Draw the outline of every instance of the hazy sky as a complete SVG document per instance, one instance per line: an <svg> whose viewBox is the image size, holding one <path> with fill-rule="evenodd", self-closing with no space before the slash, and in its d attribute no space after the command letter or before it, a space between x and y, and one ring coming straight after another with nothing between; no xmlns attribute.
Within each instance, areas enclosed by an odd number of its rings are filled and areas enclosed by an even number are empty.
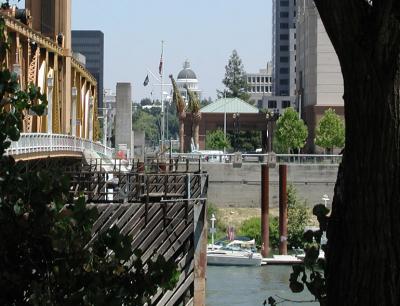
<svg viewBox="0 0 400 306"><path fill-rule="evenodd" d="M266 66L266 61L271 59L272 25L272 0L249 0L245 1L233 0L146 0L121 0L117 1L101 0L72 0L72 30L101 30L105 37L105 55L104 88L114 89L117 82L131 82L133 86L133 100L139 101L153 92L153 98L159 98L161 91L152 77L148 86L144 88L143 83L149 69L157 74L161 50L161 40L165 40L164 57L164 72L166 79L171 72L176 77L186 59L191 62L191 66L197 75L204 97L216 98L216 90L223 88L222 81L228 59L233 49L237 50L247 72L255 72Z"/></svg>

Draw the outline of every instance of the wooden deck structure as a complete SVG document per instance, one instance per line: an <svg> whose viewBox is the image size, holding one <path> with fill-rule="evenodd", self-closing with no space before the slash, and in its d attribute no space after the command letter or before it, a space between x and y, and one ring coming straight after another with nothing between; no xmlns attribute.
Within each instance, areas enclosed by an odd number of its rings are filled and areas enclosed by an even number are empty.
<svg viewBox="0 0 400 306"><path fill-rule="evenodd" d="M156 172L141 172L145 169L155 169L151 166L141 167L134 167L128 171L114 165L111 169L105 170L106 166L98 163L94 163L87 165L81 165L67 171L71 178L71 199L79 194L84 194L89 205L96 206L100 215L93 228L93 239L97 239L98 234L116 225L123 234L129 234L133 239L131 248L142 250L143 254L142 260L145 265L151 260L154 254L163 255L167 260L173 258L178 265L181 274L177 286L171 291L164 293L160 291L152 297L151 305L164 306L192 305L197 306L205 306L205 279L207 238L206 221L206 203L208 183L208 173L179 171L175 168L160 166Z"/></svg>

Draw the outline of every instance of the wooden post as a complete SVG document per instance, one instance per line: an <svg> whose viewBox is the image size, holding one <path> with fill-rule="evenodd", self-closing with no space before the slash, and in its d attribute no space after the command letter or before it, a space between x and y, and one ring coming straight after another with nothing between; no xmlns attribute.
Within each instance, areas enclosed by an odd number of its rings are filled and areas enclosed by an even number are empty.
<svg viewBox="0 0 400 306"><path fill-rule="evenodd" d="M287 255L287 165L279 165L279 236L280 240L279 245L279 255Z"/></svg>
<svg viewBox="0 0 400 306"><path fill-rule="evenodd" d="M269 253L269 165L263 163L261 166L261 226L262 246L261 253L263 257L267 257Z"/></svg>

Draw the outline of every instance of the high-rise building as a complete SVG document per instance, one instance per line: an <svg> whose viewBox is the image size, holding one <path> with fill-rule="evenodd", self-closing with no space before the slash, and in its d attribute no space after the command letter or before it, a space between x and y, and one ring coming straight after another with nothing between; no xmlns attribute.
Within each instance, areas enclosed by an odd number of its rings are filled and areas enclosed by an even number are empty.
<svg viewBox="0 0 400 306"><path fill-rule="evenodd" d="M308 127L309 131L309 137L307 145L309 151L314 151L315 128L325 111L329 108L335 109L336 113L342 116L344 115L344 102L342 97L344 92L343 81L340 64L337 56L318 13L313 0L299 1L298 8L297 35L297 87L298 103L301 109L301 115Z"/></svg>
<svg viewBox="0 0 400 306"><path fill-rule="evenodd" d="M103 89L104 67L104 36L103 32L95 30L73 30L72 33L72 48L73 52L78 52L84 55L86 59L86 67L92 75L96 78L98 85L97 87L98 91L98 100L99 108L103 107Z"/></svg>
<svg viewBox="0 0 400 306"><path fill-rule="evenodd" d="M263 97L267 96L271 96L272 90L272 63L268 62L266 68L260 69L258 73L246 73L248 87L247 92L251 95L249 100L252 104L261 108Z"/></svg>
<svg viewBox="0 0 400 306"><path fill-rule="evenodd" d="M272 94L278 96L293 96L295 92L296 74L295 76L296 56L296 0L273 0L273 42L272 46L273 62L273 83Z"/></svg>

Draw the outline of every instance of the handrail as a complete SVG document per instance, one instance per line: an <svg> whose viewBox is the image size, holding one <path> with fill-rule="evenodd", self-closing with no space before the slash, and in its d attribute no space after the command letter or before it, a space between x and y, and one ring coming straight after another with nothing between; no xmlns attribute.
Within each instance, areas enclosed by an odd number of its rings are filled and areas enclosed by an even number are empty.
<svg viewBox="0 0 400 306"><path fill-rule="evenodd" d="M277 163L307 164L339 164L342 159L342 155L336 154L274 154ZM172 153L171 156L173 158L177 158L181 160L190 160L195 161L200 159L202 162L219 163L231 163L234 161L235 153L215 153L195 152L192 153ZM268 156L271 155L267 153L263 154L243 153L241 156L241 163L255 163L268 161Z"/></svg>
<svg viewBox="0 0 400 306"><path fill-rule="evenodd" d="M98 143L85 139L69 135L41 133L21 133L20 139L11 143L11 147L6 150L6 154L11 155L16 155L43 152L55 152L59 151L82 152L85 150L93 151L100 154L104 155L109 158L112 158L114 153L114 149L105 146L100 143Z"/></svg>

